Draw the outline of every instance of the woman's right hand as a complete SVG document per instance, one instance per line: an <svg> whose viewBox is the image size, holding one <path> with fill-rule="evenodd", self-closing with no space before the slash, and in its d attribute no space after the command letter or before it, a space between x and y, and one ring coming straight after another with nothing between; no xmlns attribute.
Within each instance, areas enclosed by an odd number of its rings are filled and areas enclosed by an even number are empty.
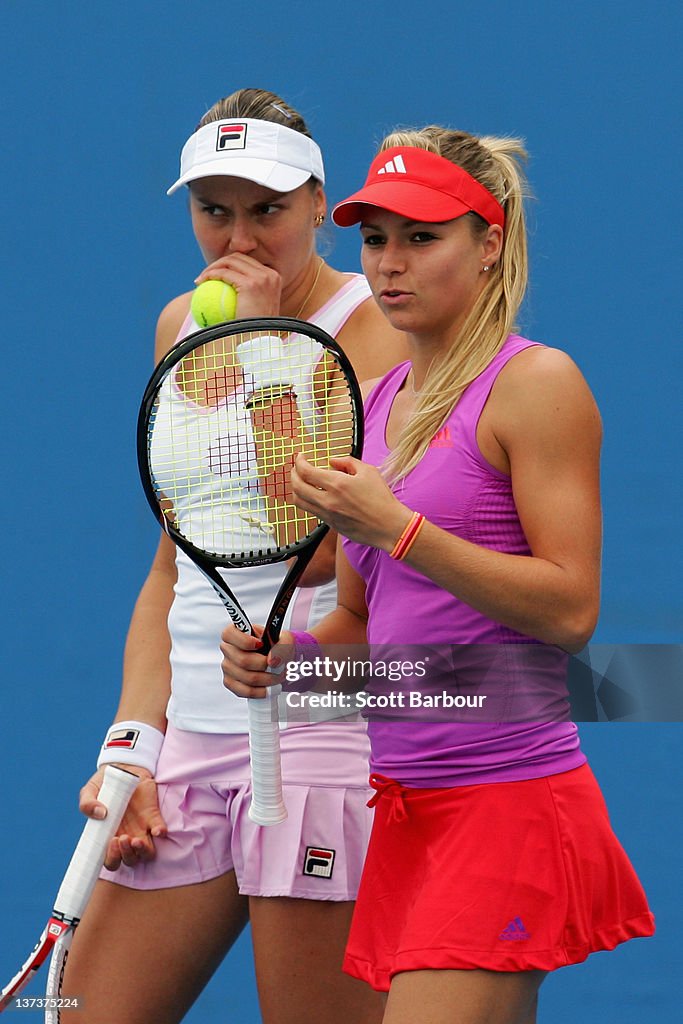
<svg viewBox="0 0 683 1024"><path fill-rule="evenodd" d="M280 315L282 280L280 274L275 270L260 263L250 256L242 253L233 253L217 260L207 266L195 280L196 287L207 280L222 280L234 286L238 294L236 314L237 318L252 317L275 317Z"/></svg>
<svg viewBox="0 0 683 1024"><path fill-rule="evenodd" d="M254 625L255 636L244 632L231 624L223 632L220 648L223 655L222 668L225 687L240 697L251 698L264 698L267 694L268 687L280 682L280 675L276 670L282 665L283 659L281 655L287 646L291 652L294 642L292 634L284 630L277 645L266 655L261 654L263 626Z"/></svg>
<svg viewBox="0 0 683 1024"><path fill-rule="evenodd" d="M141 780L132 795L116 835L110 843L104 865L113 872L123 863L130 867L155 859L156 853L154 840L166 836L167 827L159 808L156 783L148 770L141 767L122 765L126 770L138 775ZM97 800L103 781L103 769L99 769L80 791L79 809L88 817L99 818L104 817L104 805Z"/></svg>

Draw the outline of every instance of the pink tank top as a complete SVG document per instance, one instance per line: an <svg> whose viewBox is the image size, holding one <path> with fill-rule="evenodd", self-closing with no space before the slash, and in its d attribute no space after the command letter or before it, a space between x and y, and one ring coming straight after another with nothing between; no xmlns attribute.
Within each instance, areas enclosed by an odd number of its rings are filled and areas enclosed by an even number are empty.
<svg viewBox="0 0 683 1024"><path fill-rule="evenodd" d="M446 699L435 710L409 710L410 692L421 688L418 679L403 678L400 709L370 714L369 731L372 748L371 769L410 786L436 787L528 779L566 771L585 763L576 727L570 719L566 683L567 655L559 649L540 644L484 616L406 564L391 559L385 552L345 540L344 549L351 563L365 580L369 612L368 639L384 661L400 644L403 660L420 660L435 645L431 665L440 664L445 687L437 692L462 693L461 680L470 680L468 692L486 696L480 709L448 707ZM483 373L467 388L443 427L437 432L420 464L392 488L398 499L439 527L485 548L525 556L531 555L513 500L511 479L485 461L476 441L477 423L499 373L512 357L536 343L511 335ZM364 460L380 467L389 455L384 434L391 406L411 367L405 362L385 376L366 400ZM365 691L376 696L396 691L396 685L374 677Z"/></svg>

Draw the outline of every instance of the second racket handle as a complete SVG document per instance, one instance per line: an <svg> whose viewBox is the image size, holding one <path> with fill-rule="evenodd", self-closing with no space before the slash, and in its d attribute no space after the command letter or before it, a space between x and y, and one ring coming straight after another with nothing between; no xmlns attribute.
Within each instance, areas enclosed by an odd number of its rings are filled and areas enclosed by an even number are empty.
<svg viewBox="0 0 683 1024"><path fill-rule="evenodd" d="M77 920L82 915L103 864L109 842L116 832L133 792L139 781L139 776L109 764L105 769L103 783L97 799L107 807L108 813L104 819L88 819L74 852L56 898L54 912L69 920Z"/></svg>
<svg viewBox="0 0 683 1024"><path fill-rule="evenodd" d="M248 699L250 760L251 760L252 798L249 815L252 821L262 826L280 823L287 817L287 811L283 801L280 749L280 737L277 710L277 699L281 689L281 685L275 685L269 688L268 696L263 699Z"/></svg>

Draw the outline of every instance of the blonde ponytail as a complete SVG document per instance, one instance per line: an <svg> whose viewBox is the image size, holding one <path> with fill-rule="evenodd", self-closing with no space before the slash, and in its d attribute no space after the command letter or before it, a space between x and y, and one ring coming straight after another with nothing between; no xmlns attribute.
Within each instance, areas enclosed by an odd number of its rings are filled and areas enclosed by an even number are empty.
<svg viewBox="0 0 683 1024"><path fill-rule="evenodd" d="M522 140L486 136L481 138L436 126L430 126L423 129L394 132L383 141L379 151L397 146L413 146L434 152L460 166L489 190L503 206L506 216L504 241L500 259L490 270L486 285L464 322L458 339L447 353L430 367L414 413L403 430L393 451L384 468L389 479L396 481L408 474L421 460L432 438L445 422L465 389L490 363L516 325L515 321L526 291L528 276L528 263L524 203L527 187L521 165L527 156ZM466 215L472 219L473 231L483 233L487 226L476 213Z"/></svg>

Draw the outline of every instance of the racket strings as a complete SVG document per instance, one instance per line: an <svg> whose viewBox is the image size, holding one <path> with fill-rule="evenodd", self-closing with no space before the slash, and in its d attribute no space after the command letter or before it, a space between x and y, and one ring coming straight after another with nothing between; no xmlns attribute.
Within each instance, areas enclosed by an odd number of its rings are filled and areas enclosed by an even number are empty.
<svg viewBox="0 0 683 1024"><path fill-rule="evenodd" d="M291 490L291 469L299 452L316 466L327 467L334 458L350 454L356 430L354 403L347 379L335 356L313 337L280 333L266 336L255 332L244 332L198 345L169 370L158 390L149 421L147 448L153 486L170 525L195 546L223 558L236 560L273 554L302 542L320 524L318 519L294 506Z"/></svg>

